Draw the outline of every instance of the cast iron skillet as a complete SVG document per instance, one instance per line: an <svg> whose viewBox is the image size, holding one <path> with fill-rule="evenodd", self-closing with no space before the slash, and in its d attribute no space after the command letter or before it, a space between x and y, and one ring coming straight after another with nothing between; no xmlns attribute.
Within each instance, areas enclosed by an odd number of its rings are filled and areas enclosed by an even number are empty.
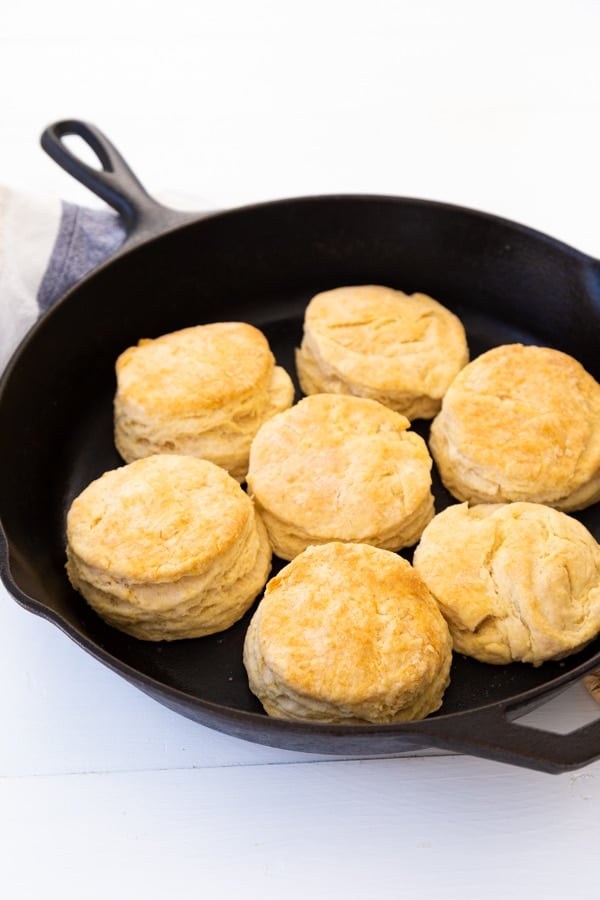
<svg viewBox="0 0 600 900"><path fill-rule="evenodd" d="M266 716L248 688L240 653L249 615L223 634L197 640L155 644L138 641L104 625L70 587L64 573L64 518L72 498L95 477L122 463L113 446L111 417L115 358L128 344L186 326L217 320L246 320L264 330L279 362L293 374L293 349L300 341L304 306L314 292L345 284L378 283L431 294L455 311L466 325L472 357L496 344L519 341L554 346L574 355L600 380L600 262L530 229L480 212L433 202L384 196L319 196L271 202L204 216L168 210L150 198L114 147L97 129L78 120L52 124L42 135L42 145L57 162L122 214L130 236L114 257L68 292L32 330L11 360L0 386L0 510L3 533L1 567L4 583L21 605L53 622L88 652L159 702L205 725L257 743L317 753L381 755L428 747L458 751L552 772L579 767L600 757L600 720L564 736L521 726L514 719L600 665L600 639L561 663L493 667L456 656L442 710L424 721L397 725L338 726L279 721ZM89 167L70 151L65 136L78 134L98 156L100 168ZM600 508L593 507L578 516L598 539L600 535ZM438 511L452 501L436 479L435 490ZM426 437L428 425L418 422L416 427Z"/></svg>

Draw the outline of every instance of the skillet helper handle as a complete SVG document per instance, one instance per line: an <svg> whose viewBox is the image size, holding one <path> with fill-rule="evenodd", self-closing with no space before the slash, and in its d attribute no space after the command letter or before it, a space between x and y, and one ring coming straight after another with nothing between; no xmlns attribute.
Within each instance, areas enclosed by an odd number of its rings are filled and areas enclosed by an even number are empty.
<svg viewBox="0 0 600 900"><path fill-rule="evenodd" d="M150 196L120 153L103 133L93 125L76 119L67 119L50 125L42 132L41 145L51 158L68 173L102 199L121 216L128 234L126 245L146 239L191 219L193 215L165 207ZM64 139L73 135L80 137L93 152L99 161L101 168L91 166L76 155L69 147Z"/></svg>
<svg viewBox="0 0 600 900"><path fill-rule="evenodd" d="M476 755L498 761L519 765L541 771L555 774L578 769L600 758L600 718L566 734L551 732L518 723L515 719L520 709L511 709L501 704L464 714L447 721L431 719L424 722L426 732L434 742L436 731L446 747L450 742L453 749L468 755Z"/></svg>

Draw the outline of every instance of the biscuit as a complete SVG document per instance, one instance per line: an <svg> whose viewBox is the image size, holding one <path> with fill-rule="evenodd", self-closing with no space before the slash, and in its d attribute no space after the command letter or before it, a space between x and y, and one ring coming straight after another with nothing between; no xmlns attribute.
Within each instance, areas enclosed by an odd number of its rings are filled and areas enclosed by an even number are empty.
<svg viewBox="0 0 600 900"><path fill-rule="evenodd" d="M306 308L302 345L296 352L296 367L302 391L308 395L321 392L351 394L376 400L411 419L431 418L439 411L441 400L454 377L468 361L468 349L463 325L455 315L431 297L418 293L407 295L400 291L377 285L362 285L331 290L315 295Z"/></svg>
<svg viewBox="0 0 600 900"><path fill-rule="evenodd" d="M567 511L582 509L600 499L600 386L575 359L564 353L550 348L511 344L497 347L476 358L458 374L444 398L441 411L432 423L429 445L444 484L457 499L474 503L518 501L539 502Z"/></svg>
<svg viewBox="0 0 600 900"><path fill-rule="evenodd" d="M240 482L245 478L251 441L262 422L292 404L294 395L293 383L286 371L276 365L266 338L258 329L246 323L234 322L220 322L183 329L151 340L144 340L122 352L116 363L117 388L114 403L115 445L126 462L156 454L177 453L205 458L223 467Z"/></svg>
<svg viewBox="0 0 600 900"><path fill-rule="evenodd" d="M274 552L283 559L290 560L309 545L337 541L366 543L393 550L416 543L423 529L434 513L431 479L432 462L425 441L409 429L410 423L406 418L375 401L346 395L320 394L307 397L263 425L252 443L247 481L248 489L267 528Z"/></svg>
<svg viewBox="0 0 600 900"><path fill-rule="evenodd" d="M226 471L212 463L192 457L177 455L154 455L107 472L84 489L70 506L67 518L67 573L73 587L80 592L92 608L109 624L137 638L154 641L198 637L226 629L244 614L265 585L270 571L271 553L266 532L248 496Z"/></svg>
<svg viewBox="0 0 600 900"><path fill-rule="evenodd" d="M307 549L270 580L248 627L244 645L244 661L251 689L269 715L284 719L307 720L334 723L393 723L423 718L440 707L449 679L452 652L449 630L433 598L416 572L407 561L393 553L369 545L333 543Z"/></svg>
<svg viewBox="0 0 600 900"><path fill-rule="evenodd" d="M414 565L438 603L448 622L456 651L486 663L503 664L520 661L538 665L547 660L558 659L578 651L600 632L600 547L586 528L572 516L544 505L516 501L511 504L453 505L437 515L427 527L414 554Z"/></svg>

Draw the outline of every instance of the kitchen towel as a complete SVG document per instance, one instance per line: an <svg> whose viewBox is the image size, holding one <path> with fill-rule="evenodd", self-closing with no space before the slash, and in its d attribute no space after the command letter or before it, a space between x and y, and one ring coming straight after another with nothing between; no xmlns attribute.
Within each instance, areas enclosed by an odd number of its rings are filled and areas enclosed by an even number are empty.
<svg viewBox="0 0 600 900"><path fill-rule="evenodd" d="M51 198L41 198L0 186L0 371L4 368L14 350L27 332L35 323L65 291L116 251L125 239L126 232L117 214L107 209L90 209Z"/></svg>

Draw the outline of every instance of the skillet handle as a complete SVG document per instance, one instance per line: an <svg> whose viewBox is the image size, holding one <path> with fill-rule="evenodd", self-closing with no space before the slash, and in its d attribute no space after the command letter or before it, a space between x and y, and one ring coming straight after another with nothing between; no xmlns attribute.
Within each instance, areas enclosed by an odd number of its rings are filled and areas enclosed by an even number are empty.
<svg viewBox="0 0 600 900"><path fill-rule="evenodd" d="M116 148L100 130L91 124L75 119L58 121L46 127L41 136L41 145L51 158L68 173L111 206L122 218L128 234L127 245L159 234L169 228L197 218L199 214L177 211L164 206L152 198ZM63 138L74 134L82 139L98 158L101 168L90 166L71 151Z"/></svg>
<svg viewBox="0 0 600 900"><path fill-rule="evenodd" d="M518 708L511 709L502 704L458 715L444 722L443 718L423 721L424 731L436 744L436 731L441 745L469 755L475 755L499 761L523 766L541 771L555 774L578 769L600 758L600 718L565 734L551 732L520 723L514 719L523 711Z"/></svg>

